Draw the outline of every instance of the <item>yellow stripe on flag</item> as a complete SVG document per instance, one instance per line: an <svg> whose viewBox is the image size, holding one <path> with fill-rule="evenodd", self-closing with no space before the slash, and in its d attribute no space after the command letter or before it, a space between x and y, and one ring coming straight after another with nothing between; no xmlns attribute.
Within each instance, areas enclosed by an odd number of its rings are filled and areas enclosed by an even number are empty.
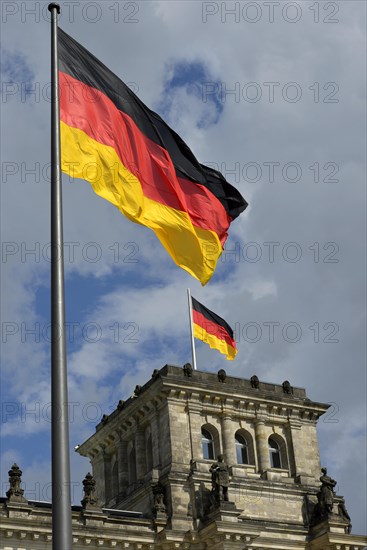
<svg viewBox="0 0 367 550"><path fill-rule="evenodd" d="M203 327L193 323L194 335L197 338L208 344L211 348L219 350L222 354L226 355L226 360L233 360L236 355L238 350L234 348L226 342L212 334L208 333Z"/></svg>

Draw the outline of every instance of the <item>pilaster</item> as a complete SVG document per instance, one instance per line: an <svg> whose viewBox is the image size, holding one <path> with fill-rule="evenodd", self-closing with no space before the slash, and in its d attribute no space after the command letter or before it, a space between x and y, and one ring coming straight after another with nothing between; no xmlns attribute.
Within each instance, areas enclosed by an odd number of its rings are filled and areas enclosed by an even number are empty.
<svg viewBox="0 0 367 550"><path fill-rule="evenodd" d="M202 453L202 438L201 429L203 421L201 414L201 409L200 404L190 401L188 403L188 414L189 418L190 434L192 450L192 456L193 460L202 460L203 456Z"/></svg>
<svg viewBox="0 0 367 550"><path fill-rule="evenodd" d="M104 448L100 447L99 452L91 460L93 475L97 482L97 487L96 489L98 502L102 505L104 505L106 501L105 478L104 450Z"/></svg>

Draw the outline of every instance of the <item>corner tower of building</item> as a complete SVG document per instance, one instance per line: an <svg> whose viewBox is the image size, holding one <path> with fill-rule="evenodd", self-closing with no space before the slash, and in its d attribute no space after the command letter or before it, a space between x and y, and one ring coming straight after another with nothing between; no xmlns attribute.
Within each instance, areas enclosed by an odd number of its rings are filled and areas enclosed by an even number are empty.
<svg viewBox="0 0 367 550"><path fill-rule="evenodd" d="M291 548L303 548L306 540L312 540L312 532L320 485L320 461L316 427L319 418L330 405L311 401L302 388L292 388L287 380L279 385L260 382L256 376L245 380L228 375L222 370L217 373L194 371L189 364L182 367L167 365L160 370L155 370L150 381L143 386L137 386L132 397L119 403L116 410L97 425L95 434L78 448L78 453L91 459L100 504L109 508L136 510L147 516L160 516L162 532L190 533L199 540L204 535L214 540L222 534L235 537L250 536L289 542ZM228 471L229 485L227 502L215 502L213 475L219 454L221 463ZM337 530L341 536L348 531L347 514L340 514ZM345 501L337 496L334 508ZM162 513L157 515L157 502Z"/></svg>

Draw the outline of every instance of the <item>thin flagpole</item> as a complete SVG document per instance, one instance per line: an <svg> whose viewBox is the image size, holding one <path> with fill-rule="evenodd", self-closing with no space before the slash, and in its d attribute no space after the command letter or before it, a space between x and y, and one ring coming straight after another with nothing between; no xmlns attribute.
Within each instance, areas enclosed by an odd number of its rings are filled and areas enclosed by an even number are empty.
<svg viewBox="0 0 367 550"><path fill-rule="evenodd" d="M67 375L65 325L64 284L63 230L62 217L61 161L60 148L60 121L57 36L57 19L60 12L60 6L53 2L47 7L51 13L51 75L52 91L51 114L51 249L52 253L51 268L51 395L52 469L52 550L72 550L72 527L70 485L70 464L69 441Z"/></svg>
<svg viewBox="0 0 367 550"><path fill-rule="evenodd" d="M189 312L189 316L190 330L191 340L192 356L193 366L194 370L197 370L195 347L193 328L193 323L192 306L192 302L190 290L191 289L187 288L188 302Z"/></svg>

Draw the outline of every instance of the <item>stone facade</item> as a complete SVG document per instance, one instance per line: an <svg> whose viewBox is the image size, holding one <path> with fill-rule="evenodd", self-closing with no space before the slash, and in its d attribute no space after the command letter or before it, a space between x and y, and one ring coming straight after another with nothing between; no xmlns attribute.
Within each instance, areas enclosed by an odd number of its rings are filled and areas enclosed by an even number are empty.
<svg viewBox="0 0 367 550"><path fill-rule="evenodd" d="M104 415L94 434L77 449L78 453L89 458L93 469L93 478L89 474L84 481L86 493L82 507L73 507L74 548L94 547L127 549L248 550L298 549L309 550L359 550L367 546L367 538L350 534L350 521L343 499L327 487L334 481L325 474L320 490L320 462L316 428L317 420L329 406L311 401L303 389L291 387L286 380L281 386L260 382L254 377L250 380L166 365L159 371L154 371L152 379L142 387L137 386L132 397L127 402L119 402L117 409L110 416ZM51 508L34 503L14 501L11 495L2 503L2 550L51 549ZM229 474L228 501L220 500L212 466L218 455L223 455L223 466Z"/></svg>

